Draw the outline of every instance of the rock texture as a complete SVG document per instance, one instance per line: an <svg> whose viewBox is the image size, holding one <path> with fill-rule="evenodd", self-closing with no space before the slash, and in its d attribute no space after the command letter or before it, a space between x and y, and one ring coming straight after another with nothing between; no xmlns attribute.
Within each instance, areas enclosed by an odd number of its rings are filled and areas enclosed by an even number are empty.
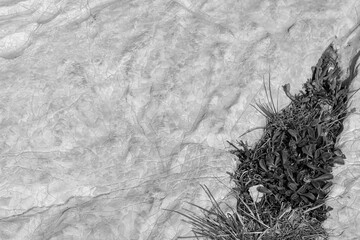
<svg viewBox="0 0 360 240"><path fill-rule="evenodd" d="M206 184L219 201L223 200L231 187L226 171L232 171L235 166L226 141L233 140L250 128L261 126L266 122L250 105L256 100L264 101L265 97L262 81L270 72L273 91L278 94L279 108L289 103L279 87L290 82L293 91L298 91L311 73L310 69L335 36L345 36L357 21L357 10L360 6L356 0L306 1L277 1L265 0L225 1L160 0L150 1L80 0L0 0L0 239L130 239L171 239L190 234L191 227L181 221L181 217L163 209L178 210L189 207L186 200L205 207L210 205L198 184ZM334 209L327 225L335 230L333 239L358 239L360 182L359 145L359 115L355 113L347 121L341 140L347 159L346 165L337 169L332 204ZM261 137L261 130L247 134L244 139L252 142ZM353 106L359 105L359 95L355 95ZM344 59L354 53L344 51ZM358 78L353 83L354 88L359 87Z"/></svg>

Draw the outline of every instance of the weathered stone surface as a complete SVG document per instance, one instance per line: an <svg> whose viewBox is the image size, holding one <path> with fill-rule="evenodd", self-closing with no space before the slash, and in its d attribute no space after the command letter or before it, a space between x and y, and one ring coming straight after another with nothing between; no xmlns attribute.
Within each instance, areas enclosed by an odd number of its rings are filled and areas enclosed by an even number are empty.
<svg viewBox="0 0 360 240"><path fill-rule="evenodd" d="M235 169L226 140L234 140L247 130L264 124L264 119L249 105L256 100L265 101L265 95L261 80L270 73L273 92L278 96L279 108L289 102L279 86L289 83L295 93L311 74L310 69L335 36L344 36L357 23L356 11L360 6L356 0L309 1L145 1L90 0L86 1L37 0L0 1L0 239L172 239L190 233L190 226L182 222L180 216L163 209L190 208L186 201L206 207L209 203L199 184L206 184L217 199L221 200L227 195L230 184L226 172ZM360 122L357 114L353 114L347 121L341 140L347 159L345 165L337 168L331 204L335 208L327 224L337 234L344 231L338 239L360 239L357 227L359 219L360 173L358 167ZM243 137L252 142L261 136L261 129ZM356 51L354 45L342 54L344 61ZM353 103L354 108L360 102L356 94ZM354 90L360 84L355 79Z"/></svg>

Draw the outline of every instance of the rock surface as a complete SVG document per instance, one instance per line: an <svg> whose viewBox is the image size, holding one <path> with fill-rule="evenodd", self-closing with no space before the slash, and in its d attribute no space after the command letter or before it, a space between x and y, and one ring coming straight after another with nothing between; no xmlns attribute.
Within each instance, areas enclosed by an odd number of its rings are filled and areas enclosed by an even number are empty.
<svg viewBox="0 0 360 240"><path fill-rule="evenodd" d="M233 141L248 129L264 125L265 119L249 105L257 100L266 101L262 80L271 74L271 83L281 108L289 102L281 88L282 84L291 83L291 92L296 93L311 74L311 68L334 37L346 35L357 22L357 10L360 6L357 0L291 1L250 0L244 1L170 1L160 0L126 1L104 0L73 1L67 0L0 0L0 235L0 239L132 239L175 239L179 236L189 236L191 229L180 216L163 209L178 210L190 207L186 201L206 207L210 205L199 184L206 184L219 201L233 201L227 194L231 185L226 171L233 171L235 163L229 154L227 140ZM335 185L329 203L334 208L325 226L333 229L332 239L359 239L360 205L360 181L359 114L355 113L346 120L344 132L339 140L347 157L346 164L335 169ZM261 129L245 135L243 139L253 142L261 136ZM344 63L357 48L353 47L343 53ZM358 93L353 99L353 107L358 107L360 101ZM353 89L360 87L359 77L353 83Z"/></svg>

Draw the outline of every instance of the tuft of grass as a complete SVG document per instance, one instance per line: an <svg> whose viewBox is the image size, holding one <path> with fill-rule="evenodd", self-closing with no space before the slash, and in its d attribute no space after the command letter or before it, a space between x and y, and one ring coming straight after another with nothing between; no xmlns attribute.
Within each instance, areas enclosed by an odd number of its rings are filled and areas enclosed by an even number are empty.
<svg viewBox="0 0 360 240"><path fill-rule="evenodd" d="M268 90L266 86L264 76L263 79L263 84L265 91L267 102L268 103L259 103L261 102L256 103L256 106L255 106L251 104L251 106L255 108L258 111L265 117L269 119L271 119L275 117L278 112L278 101L276 108L275 106L272 94L270 80L271 76L269 72L268 85Z"/></svg>
<svg viewBox="0 0 360 240"><path fill-rule="evenodd" d="M179 237L179 239L198 239L221 240L303 240L313 240L326 239L328 236L326 232L321 226L321 222L308 216L310 211L304 211L300 209L291 209L291 207L283 204L279 213L269 224L264 223L267 221L265 215L255 203L251 204L247 204L242 198L238 199L240 203L235 210L229 206L232 212L224 212L221 208L219 204L211 193L207 186L201 185L213 205L209 210L195 204L187 202L190 205L195 207L201 211L202 215L186 209L182 212L174 210L167 210L181 215L186 218L182 220L192 226L193 236Z"/></svg>
<svg viewBox="0 0 360 240"><path fill-rule="evenodd" d="M189 238L193 238L200 239L198 238L226 240L235 239L243 239L244 234L250 234L247 230L248 227L244 222L242 217L235 211L225 213L220 207L220 206L211 193L209 189L205 186L201 185L203 189L212 203L212 208L208 210L198 205L188 202L186 203L197 208L204 214L202 215L198 215L192 211L186 209L182 212L174 210L168 210L179 214L186 218L186 220L181 220L191 225L194 236L188 237L178 237L181 239Z"/></svg>

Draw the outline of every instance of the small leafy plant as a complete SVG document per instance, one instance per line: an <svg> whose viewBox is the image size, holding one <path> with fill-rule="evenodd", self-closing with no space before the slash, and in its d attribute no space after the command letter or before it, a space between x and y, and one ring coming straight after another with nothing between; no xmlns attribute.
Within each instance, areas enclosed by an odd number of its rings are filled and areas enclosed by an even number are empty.
<svg viewBox="0 0 360 240"><path fill-rule="evenodd" d="M268 91L264 80L263 82L266 93L267 104L258 103L254 106L267 120L263 135L253 148L241 140L230 144L235 148L229 152L235 155L239 164L234 173L228 173L236 185L233 191L237 199L237 205L233 212L224 214L207 187L204 188L213 205L212 210L207 210L191 203L204 213L204 216L177 212L187 218L192 226L195 237L203 237L207 239L307 239L326 239L327 234L320 224L327 218L327 214L331 209L325 202L332 185L333 174L332 169L336 164L345 164L345 156L336 145L336 140L343 129L343 120L356 109L349 110L349 101L356 91L351 96L348 87L352 79L347 79L346 84L340 80L341 72L337 62L337 54L331 44L320 58L316 66L312 67L312 76L303 86L303 91L295 95L290 94L290 84L283 85L284 93L292 100L289 105L280 111L274 104L270 84L270 74ZM257 191L264 193L260 202L254 202L248 190L257 185ZM357 73L355 67L352 67L350 77L354 78ZM353 66L360 54L357 54L352 61Z"/></svg>

